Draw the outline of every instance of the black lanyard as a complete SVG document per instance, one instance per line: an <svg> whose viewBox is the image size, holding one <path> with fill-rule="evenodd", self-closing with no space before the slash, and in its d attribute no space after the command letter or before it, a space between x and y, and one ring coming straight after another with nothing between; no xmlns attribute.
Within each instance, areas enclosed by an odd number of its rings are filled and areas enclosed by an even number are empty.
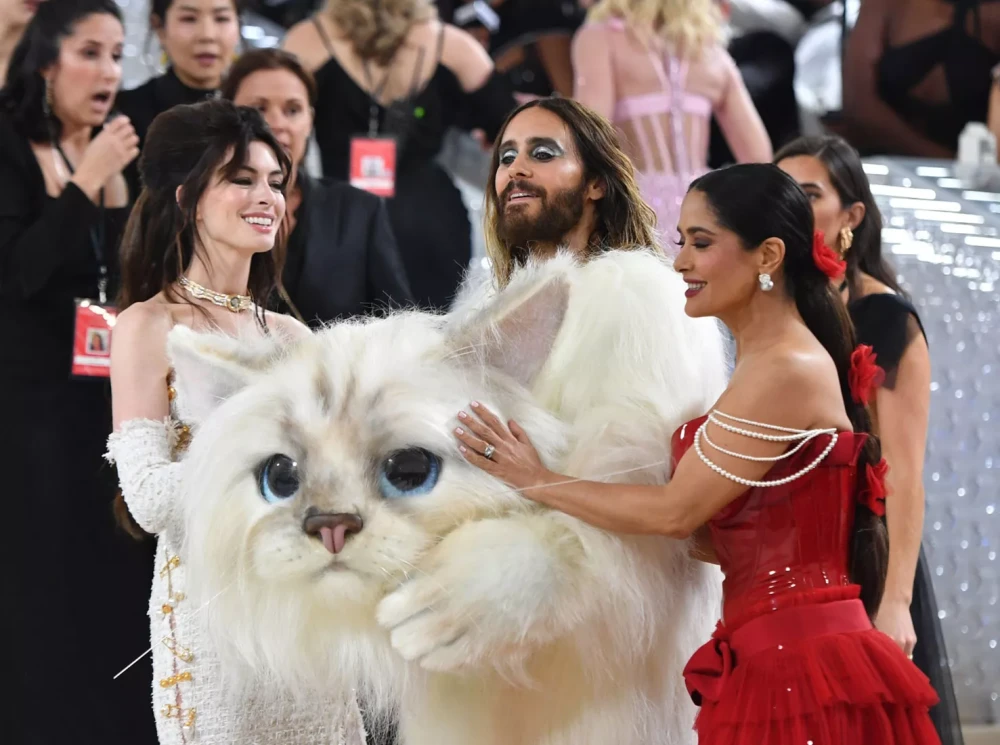
<svg viewBox="0 0 1000 745"><path fill-rule="evenodd" d="M91 227L90 234L92 246L98 266L99 275L98 280L98 300L102 305L107 303L108 269L104 251L106 238L105 213L105 195L103 187L99 193L99 216L97 224ZM53 138L53 147L61 158L69 171L71 176L75 174L75 169L57 140Z"/></svg>

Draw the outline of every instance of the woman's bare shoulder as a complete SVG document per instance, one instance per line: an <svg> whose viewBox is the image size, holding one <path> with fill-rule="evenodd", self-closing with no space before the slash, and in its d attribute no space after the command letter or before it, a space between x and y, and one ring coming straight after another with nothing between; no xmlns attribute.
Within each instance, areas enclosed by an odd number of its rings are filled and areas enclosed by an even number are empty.
<svg viewBox="0 0 1000 745"><path fill-rule="evenodd" d="M133 304L118 314L115 323L115 333L117 338L123 333L134 331L141 333L155 333L162 330L165 335L174 324L174 316L171 306L162 295L158 295L151 299Z"/></svg>
<svg viewBox="0 0 1000 745"><path fill-rule="evenodd" d="M861 294L864 296L875 294L897 294L894 290L875 278L867 274L861 273Z"/></svg>
<svg viewBox="0 0 1000 745"><path fill-rule="evenodd" d="M775 425L804 429L833 426L848 427L849 423L842 399L839 376L832 358L820 347L815 349L808 346L783 344L745 358L736 368L729 387L720 402L720 407L735 399L745 402L767 419L758 419Z"/></svg>
<svg viewBox="0 0 1000 745"><path fill-rule="evenodd" d="M329 59L330 53L317 27L317 23L321 24L331 41L338 40L342 35L339 30L334 28L332 22L318 17L306 19L292 26L286 34L281 44L282 48L295 54L306 68L314 72Z"/></svg>
<svg viewBox="0 0 1000 745"><path fill-rule="evenodd" d="M464 90L470 92L478 89L484 84L494 68L493 62L487 51L472 35L460 28L438 21L428 22L426 29L415 29L410 33L429 33L433 35L434 42L436 46L438 34L443 34L441 41L441 63L455 74Z"/></svg>

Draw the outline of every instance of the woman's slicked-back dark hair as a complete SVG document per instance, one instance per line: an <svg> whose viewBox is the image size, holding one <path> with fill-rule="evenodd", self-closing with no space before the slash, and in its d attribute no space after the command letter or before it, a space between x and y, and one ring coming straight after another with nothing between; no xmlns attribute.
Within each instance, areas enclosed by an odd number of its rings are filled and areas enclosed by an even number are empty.
<svg viewBox="0 0 1000 745"><path fill-rule="evenodd" d="M291 170L289 159L258 111L218 99L195 104L175 106L154 119L148 131L139 164L139 172L143 187L126 226L121 247L121 288L118 306L122 311L133 303L148 300L162 291L174 295L174 285L199 249L196 224L197 206L206 189L220 178L232 178L247 161L251 142L261 142L272 150L287 180ZM279 284L284 258L284 232L280 232L274 250L252 256L248 289L259 310L259 323L264 324L263 309Z"/></svg>
<svg viewBox="0 0 1000 745"><path fill-rule="evenodd" d="M859 201L865 208L865 216L853 231L854 237L852 245L843 258L847 261L847 272L846 276L852 298L861 296L860 274L865 273L873 277L902 296L908 296L897 282L894 269L882 256L881 236L882 224L881 214L876 204L858 152L842 137L831 135L799 137L779 150L774 159L775 163L794 157L807 156L815 158L823 164L829 174L830 182L836 191L844 209Z"/></svg>
<svg viewBox="0 0 1000 745"><path fill-rule="evenodd" d="M855 431L869 434L858 462L858 490L866 485L866 465L877 463L881 458L880 444L873 433L869 409L853 400L849 384L850 358L855 346L853 327L843 302L827 276L815 264L812 254L814 217L808 197L795 181L776 166L769 164L742 164L707 173L693 182L690 189L704 195L720 225L737 236L746 250L753 251L769 238L780 238L786 247L782 268L785 290L793 300L804 322L828 352L837 367L843 401ZM857 504L851 550L851 572L853 581L861 586L861 596L870 617L877 611L884 586L888 556L887 534L883 522L867 507Z"/></svg>
<svg viewBox="0 0 1000 745"><path fill-rule="evenodd" d="M33 143L46 143L61 133L61 123L54 117L46 117L43 104L46 96L46 84L41 72L58 60L62 41L71 34L78 23L91 15L107 14L122 22L121 10L115 0L56 0L41 3L12 54L5 83L0 93L0 111L10 117L16 130Z"/></svg>

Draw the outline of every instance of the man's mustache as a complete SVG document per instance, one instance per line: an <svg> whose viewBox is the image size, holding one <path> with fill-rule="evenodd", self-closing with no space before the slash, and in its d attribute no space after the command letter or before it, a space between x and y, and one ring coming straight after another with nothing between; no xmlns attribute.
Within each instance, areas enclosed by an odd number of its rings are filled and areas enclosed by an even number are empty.
<svg viewBox="0 0 1000 745"><path fill-rule="evenodd" d="M500 196L500 200L501 204L508 202L510 194L516 191L522 192L529 195L545 199L546 193L544 189L533 187L523 182L510 181Z"/></svg>

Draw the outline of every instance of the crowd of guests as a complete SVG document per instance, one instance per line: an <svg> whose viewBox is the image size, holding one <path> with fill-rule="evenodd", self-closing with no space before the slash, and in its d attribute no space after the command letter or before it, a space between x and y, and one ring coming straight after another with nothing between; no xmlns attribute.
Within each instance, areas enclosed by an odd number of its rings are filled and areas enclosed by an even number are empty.
<svg viewBox="0 0 1000 745"><path fill-rule="evenodd" d="M183 202L179 190L192 172L180 154L147 149L155 118L175 107L220 98L255 111L277 145L256 189L281 189L283 205L275 223L273 274L248 287L254 304L312 326L398 306L446 310L472 257L472 227L460 193L439 160L445 134L453 126L478 131L491 144L517 102L510 82L475 36L441 20L431 0L400 0L375 6L367 0L332 0L290 30L281 49L240 51L240 3L236 0L152 0L148 24L165 56L166 71L133 90L120 91L125 28L115 0L0 0L0 332L7 341L0 353L0 375L11 434L4 452L12 512L2 544L16 599L3 616L5 666L22 682L3 703L14 743L63 741L70 720L80 742L155 743L147 658L113 678L149 645L148 606L155 546L120 512L114 516L117 475L101 458L113 424L107 375L71 375L81 308L144 303L173 287L195 256L175 235L226 230L189 205L186 222L157 221ZM673 252L680 206L690 182L709 170L713 121L735 161L778 162L807 192L826 242L847 261L842 296L862 339L875 346L888 375L876 398L877 425L899 495L886 515L892 544L887 595L875 621L929 673L943 702L936 723L946 743L960 741L930 581L919 555L923 508L921 480L929 390L928 352L919 318L880 252L880 220L854 149L837 138L775 140L724 40L724 11L715 0L599 0L566 49L570 83L553 62L555 84L614 123L644 196L656 214L661 249ZM948 157L966 121L985 120L996 54L988 30L1000 20L991 7L932 0L866 1L848 47L842 127L864 149ZM395 165L389 199L353 186L352 152L360 140L391 140ZM303 164L314 134L323 176L309 175ZM550 143L535 143L530 156L543 163L556 156ZM210 288L231 298L247 294L239 283ZM171 186L152 206L154 177ZM207 122L199 133L208 141L219 134ZM60 701L61 716L51 716L51 701Z"/></svg>

